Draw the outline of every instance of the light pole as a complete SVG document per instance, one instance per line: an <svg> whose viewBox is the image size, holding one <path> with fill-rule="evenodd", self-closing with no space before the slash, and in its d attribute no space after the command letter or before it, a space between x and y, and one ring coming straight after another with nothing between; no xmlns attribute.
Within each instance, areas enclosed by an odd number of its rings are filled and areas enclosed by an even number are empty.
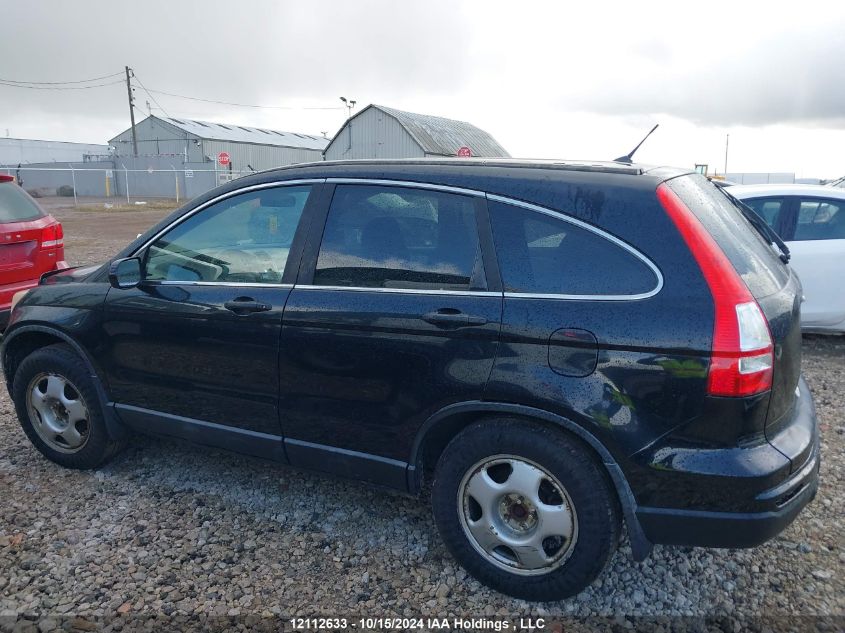
<svg viewBox="0 0 845 633"><path fill-rule="evenodd" d="M357 102L354 100L347 100L345 97L341 96L340 99L345 105L348 111L348 118L351 118L351 113L355 106Z"/></svg>
<svg viewBox="0 0 845 633"><path fill-rule="evenodd" d="M349 153L352 149L351 136L352 132L351 113L354 108L356 104L356 100L347 100L344 96L339 96L340 100L344 103L348 111L347 126L348 145L346 153Z"/></svg>

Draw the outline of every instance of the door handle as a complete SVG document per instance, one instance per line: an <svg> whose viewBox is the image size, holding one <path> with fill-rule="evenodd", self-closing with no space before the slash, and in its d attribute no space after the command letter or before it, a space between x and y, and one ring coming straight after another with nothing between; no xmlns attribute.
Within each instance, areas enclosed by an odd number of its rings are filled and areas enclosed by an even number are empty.
<svg viewBox="0 0 845 633"><path fill-rule="evenodd" d="M440 327L464 327L485 325L488 322L486 318L479 316L466 314L458 310L449 308L444 308L434 312L430 312L422 316L423 320L433 325Z"/></svg>
<svg viewBox="0 0 845 633"><path fill-rule="evenodd" d="M231 301L227 301L223 304L226 309L229 310L238 315L245 315L256 312L268 311L272 309L271 305L259 302L249 297L239 297Z"/></svg>

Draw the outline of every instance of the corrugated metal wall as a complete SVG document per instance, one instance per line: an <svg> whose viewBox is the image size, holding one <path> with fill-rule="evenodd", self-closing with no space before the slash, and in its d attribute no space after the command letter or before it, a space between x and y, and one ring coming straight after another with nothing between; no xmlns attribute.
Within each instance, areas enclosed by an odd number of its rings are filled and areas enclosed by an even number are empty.
<svg viewBox="0 0 845 633"><path fill-rule="evenodd" d="M82 161L84 155L103 155L108 153L108 145L89 144L29 139L7 138L0 138L0 165L11 165L57 161Z"/></svg>
<svg viewBox="0 0 845 633"><path fill-rule="evenodd" d="M202 148L204 155L216 158L221 151L225 151L229 153L233 171L246 171L250 166L257 171L298 163L322 161L322 153L318 150L279 147L227 141L202 140Z"/></svg>
<svg viewBox="0 0 845 633"><path fill-rule="evenodd" d="M138 145L138 154L142 156L165 155L187 155L188 162L199 162L203 160L201 147L196 144L196 137L165 124L153 118L148 118L136 124L136 133ZM117 154L123 156L131 156L133 152L131 131L128 129L110 141L111 145L116 148Z"/></svg>
<svg viewBox="0 0 845 633"><path fill-rule="evenodd" d="M320 150L300 149L248 143L201 139L193 135L157 121L157 119L149 118L137 123L136 130L139 156L174 155L184 156L187 152L188 162L196 163L207 161L206 157L215 160L219 153L224 151L229 153L233 171L248 171L249 166L258 171L291 164L323 160ZM120 156L131 156L133 152L131 133L128 129L110 141Z"/></svg>
<svg viewBox="0 0 845 633"><path fill-rule="evenodd" d="M423 150L401 125L391 116L375 108L370 108L345 125L326 150L326 160L389 158L421 158L425 156ZM350 148L350 129L352 143Z"/></svg>
<svg viewBox="0 0 845 633"><path fill-rule="evenodd" d="M11 175L16 177L23 188L35 196L56 196L58 188L64 186L75 189L78 196L106 196L106 174L104 170L111 169L114 177L114 164L110 161L83 162L79 161L58 163L53 161L44 163L33 163L18 169L16 167L0 168L0 173ZM111 187L114 189L114 180Z"/></svg>

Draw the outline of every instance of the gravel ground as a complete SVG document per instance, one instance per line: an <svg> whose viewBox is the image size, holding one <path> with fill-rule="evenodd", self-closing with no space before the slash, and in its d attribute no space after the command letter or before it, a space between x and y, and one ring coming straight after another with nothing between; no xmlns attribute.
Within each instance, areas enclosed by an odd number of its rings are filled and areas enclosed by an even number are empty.
<svg viewBox="0 0 845 633"><path fill-rule="evenodd" d="M0 615L98 617L118 614L297 615L341 614L374 616L619 615L754 616L845 615L845 539L842 528L845 492L845 342L844 337L804 337L804 370L816 398L822 433L822 474L818 497L783 535L754 550L716 550L658 547L645 563L633 563L626 543L614 557L606 574L580 596L560 603L533 605L492 592L465 574L450 557L437 534L426 498L417 499L172 440L138 437L112 462L97 472L66 471L42 458L22 435L5 388L0 396ZM65 222L69 259L80 263L102 259L115 250L116 234L98 250L73 234L86 223ZM122 230L130 239L139 229L133 225ZM65 220L84 212L56 213ZM150 224L162 214L148 211Z"/></svg>

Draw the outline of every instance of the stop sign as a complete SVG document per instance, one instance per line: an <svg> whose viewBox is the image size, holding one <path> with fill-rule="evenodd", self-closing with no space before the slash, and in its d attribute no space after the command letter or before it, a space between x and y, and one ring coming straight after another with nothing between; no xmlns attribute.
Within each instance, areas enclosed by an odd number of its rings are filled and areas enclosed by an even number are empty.
<svg viewBox="0 0 845 633"><path fill-rule="evenodd" d="M471 157L472 153L469 147L463 146L458 149L457 154L458 157Z"/></svg>
<svg viewBox="0 0 845 633"><path fill-rule="evenodd" d="M230 154L224 151L221 151L218 155L217 159L219 164L222 166L227 166L230 162Z"/></svg>

